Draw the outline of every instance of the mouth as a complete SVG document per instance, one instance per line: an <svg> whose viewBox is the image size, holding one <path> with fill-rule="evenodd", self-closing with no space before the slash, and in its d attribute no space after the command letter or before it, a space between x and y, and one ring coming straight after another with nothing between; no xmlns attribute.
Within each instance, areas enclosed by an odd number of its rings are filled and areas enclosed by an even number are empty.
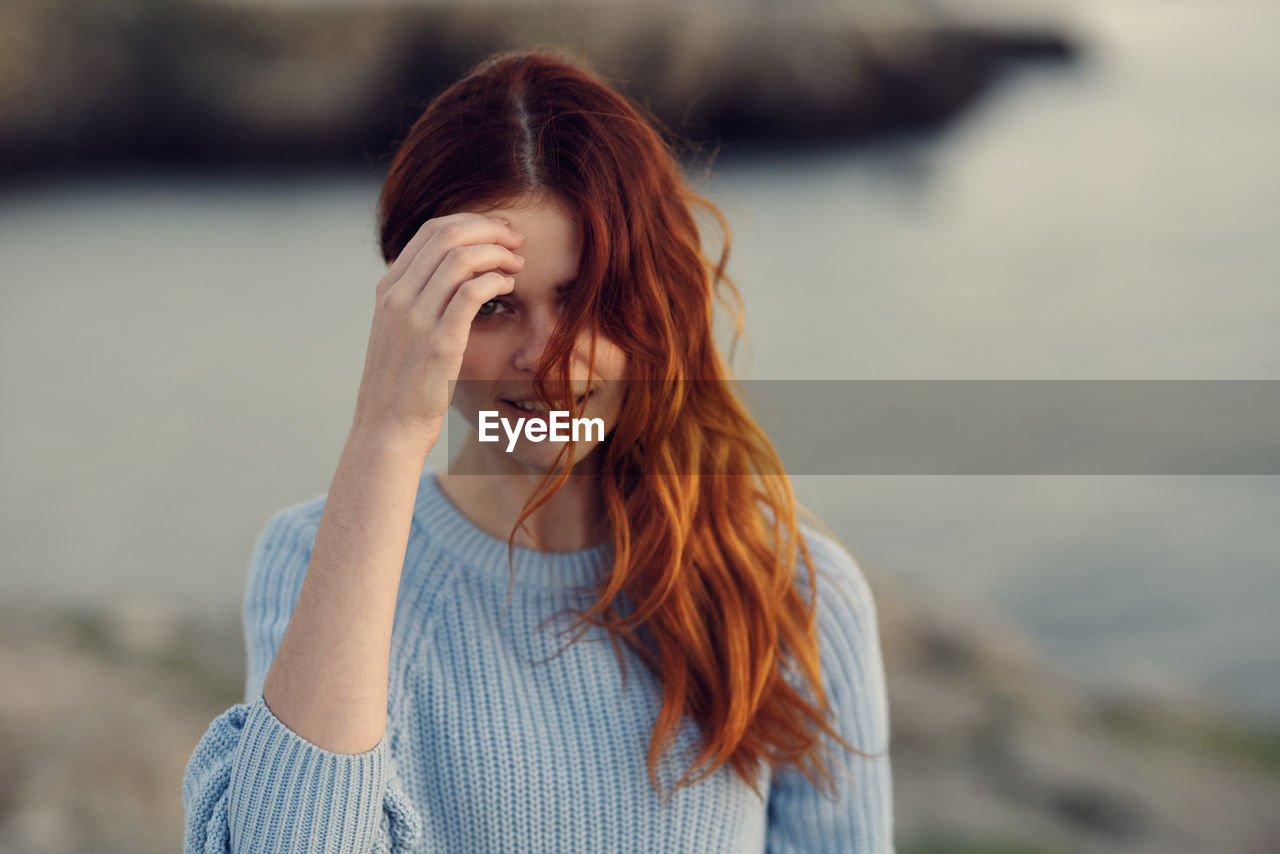
<svg viewBox="0 0 1280 854"><path fill-rule="evenodd" d="M514 400L499 398L502 403L511 408L524 413L544 417L548 414L547 410L535 399ZM584 402L591 397L593 390L578 396L575 400L575 405L581 407Z"/></svg>

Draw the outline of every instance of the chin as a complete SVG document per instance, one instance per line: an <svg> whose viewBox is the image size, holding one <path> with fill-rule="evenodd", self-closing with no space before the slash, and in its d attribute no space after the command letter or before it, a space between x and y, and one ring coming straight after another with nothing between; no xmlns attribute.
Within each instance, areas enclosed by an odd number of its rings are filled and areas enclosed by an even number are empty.
<svg viewBox="0 0 1280 854"><path fill-rule="evenodd" d="M540 474L559 469L563 464L563 460L557 465L556 460L562 449L562 445L547 443L531 443L521 439L511 453L500 451L503 456L508 458L510 462ZM581 443L574 449L574 471L578 470L589 457L600 452L602 443L596 442L589 445Z"/></svg>

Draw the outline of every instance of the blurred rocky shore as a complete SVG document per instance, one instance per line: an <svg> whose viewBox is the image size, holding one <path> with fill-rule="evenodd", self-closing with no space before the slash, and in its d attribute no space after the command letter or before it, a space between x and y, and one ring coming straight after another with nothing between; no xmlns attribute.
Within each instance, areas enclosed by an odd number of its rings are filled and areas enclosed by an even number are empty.
<svg viewBox="0 0 1280 854"><path fill-rule="evenodd" d="M862 0L853 3L627 2L328 4L278 6L194 0L6 0L0 6L0 179L67 169L227 164L268 169L292 166L384 166L397 140L430 97L493 50L541 46L572 49L695 144L747 142L759 146L859 139L900 129L935 127L961 111L1014 62L1071 60L1078 52L1072 37L1054 25L952 15L923 0Z"/></svg>
<svg viewBox="0 0 1280 854"><path fill-rule="evenodd" d="M883 574L865 566L877 596L888 676L898 840L901 854L937 854L1095 851L1162 854L1272 851L1280 832L1280 736L1247 726L1197 700L1104 700L1089 696L1053 673L1022 636L998 617L942 596L897 587ZM178 850L182 827L181 780L189 754L213 718L242 697L243 655L236 614L214 619L158 602L70 610L9 601L0 612L0 854L145 854Z"/></svg>

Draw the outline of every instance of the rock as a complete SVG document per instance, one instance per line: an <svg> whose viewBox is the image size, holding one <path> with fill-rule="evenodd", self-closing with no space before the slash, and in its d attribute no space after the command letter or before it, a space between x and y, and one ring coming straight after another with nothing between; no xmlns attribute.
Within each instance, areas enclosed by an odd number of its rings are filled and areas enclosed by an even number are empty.
<svg viewBox="0 0 1280 854"><path fill-rule="evenodd" d="M1272 807L1280 801L1280 737L1213 714L1213 704L1198 702L1185 708L1163 705L1149 696L1137 703L1092 697L1054 673L1044 657L1005 619L949 590L916 590L863 563L878 601L888 681L900 850L954 850L1145 852L1262 851L1280 832L1280 817Z"/></svg>
<svg viewBox="0 0 1280 854"><path fill-rule="evenodd" d="M43 854L171 852L179 847L182 836L181 780L188 757L214 716L239 699L243 653L232 614L213 624L167 605L106 605L104 610L63 612L42 604L6 603L0 622L0 750L0 852L39 852Z"/></svg>
<svg viewBox="0 0 1280 854"><path fill-rule="evenodd" d="M999 614L950 590L914 588L862 560L877 601L889 691L898 842L900 851L1074 851L1178 854L1209 851L1263 852L1280 833L1280 735L1219 715L1211 704L1165 705L1149 696L1123 702L1094 698L1062 678L1017 628ZM243 656L237 615L199 616L169 602L111 603L70 611L38 603L7 602L0 612L0 796L0 851L143 853L175 850L182 826L180 783L190 753L213 719L242 697Z"/></svg>
<svg viewBox="0 0 1280 854"><path fill-rule="evenodd" d="M563 46L579 53L688 139L788 143L864 137L897 129L938 126L965 106L1011 61L1072 58L1076 48L1065 35L1042 26L1002 27L948 21L921 3L859 4L846 13L741 15L738 7L582 3L383 6L255 7L183 0L11 0L0 8L0 176L13 177L25 171L82 166L232 163L251 166L384 163L396 140L431 96L492 51L541 45Z"/></svg>

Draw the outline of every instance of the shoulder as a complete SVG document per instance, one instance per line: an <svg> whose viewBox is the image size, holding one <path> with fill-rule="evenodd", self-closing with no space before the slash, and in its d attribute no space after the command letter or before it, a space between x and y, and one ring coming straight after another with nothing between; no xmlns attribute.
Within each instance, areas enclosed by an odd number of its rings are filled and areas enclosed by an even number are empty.
<svg viewBox="0 0 1280 854"><path fill-rule="evenodd" d="M257 538L253 549L245 598L245 610L262 606L268 602L291 598L295 600L310 560L327 492L278 510L268 517Z"/></svg>
<svg viewBox="0 0 1280 854"><path fill-rule="evenodd" d="M877 628L876 609L869 584L853 554L834 537L812 525L799 523L800 533L813 561L817 590L814 599L822 688L830 705L831 725L844 742L860 754L856 756L835 740L824 735L821 742L829 751L838 794L834 798L790 764L775 769L771 784L767 848L771 850L893 851L893 810L892 779L888 754L890 739L888 703ZM808 569L801 556L797 559L796 584L801 591L809 589ZM812 695L806 686L799 686L806 695Z"/></svg>
<svg viewBox="0 0 1280 854"><path fill-rule="evenodd" d="M313 547L327 496L327 492L276 511L268 517L255 543L253 564L255 569L280 568L281 559L293 554L306 553L308 557Z"/></svg>
<svg viewBox="0 0 1280 854"><path fill-rule="evenodd" d="M798 528L812 559L817 586L817 610L820 627L831 622L866 621L873 629L876 618L876 607L871 588L861 567L850 551L836 538L812 525L800 522ZM798 586L808 596L809 577L802 555L797 557L796 580Z"/></svg>
<svg viewBox="0 0 1280 854"><path fill-rule="evenodd" d="M817 589L811 601L808 593L808 572L802 558L797 560L796 585L814 605L820 665L829 695L839 714L846 717L864 744L876 744L887 738L887 698L876 603L866 577L852 553L832 536L802 523L800 528L813 560Z"/></svg>

